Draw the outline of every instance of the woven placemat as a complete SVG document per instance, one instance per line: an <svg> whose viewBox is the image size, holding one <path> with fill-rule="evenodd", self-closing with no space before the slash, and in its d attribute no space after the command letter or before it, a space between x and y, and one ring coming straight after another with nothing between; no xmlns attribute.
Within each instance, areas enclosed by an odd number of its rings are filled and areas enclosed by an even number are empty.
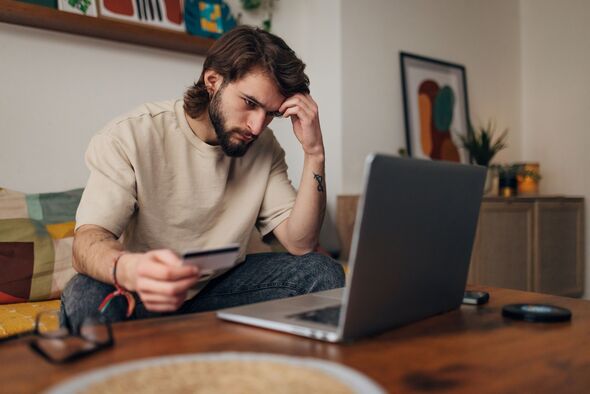
<svg viewBox="0 0 590 394"><path fill-rule="evenodd" d="M385 393L381 388L365 376L349 368L319 359L303 358L257 353L235 353L231 352L161 357L120 364L85 374L52 388L49 393L148 393L204 393L208 394L229 393L288 393L307 394L315 392L340 394L363 393Z"/></svg>

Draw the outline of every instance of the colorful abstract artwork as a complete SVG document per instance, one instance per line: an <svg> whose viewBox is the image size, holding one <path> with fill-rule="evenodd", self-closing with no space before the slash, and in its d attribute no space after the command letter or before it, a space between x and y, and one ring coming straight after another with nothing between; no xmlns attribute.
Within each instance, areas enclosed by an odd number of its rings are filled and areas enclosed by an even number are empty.
<svg viewBox="0 0 590 394"><path fill-rule="evenodd" d="M469 159L468 153L462 148L460 136L470 133L465 68L459 65L402 52L400 58L405 115L407 150L411 157L468 163Z"/></svg>
<svg viewBox="0 0 590 394"><path fill-rule="evenodd" d="M133 22L151 25L157 27L181 31L185 30L184 18L183 17L181 0L98 0L100 16L122 20L128 22Z"/></svg>
<svg viewBox="0 0 590 394"><path fill-rule="evenodd" d="M229 6L223 0L185 0L185 15L187 31L190 34L205 37L217 38L236 26L236 22L231 14Z"/></svg>
<svg viewBox="0 0 590 394"><path fill-rule="evenodd" d="M62 11L74 13L88 16L97 17L97 9L95 0L58 0L58 9Z"/></svg>

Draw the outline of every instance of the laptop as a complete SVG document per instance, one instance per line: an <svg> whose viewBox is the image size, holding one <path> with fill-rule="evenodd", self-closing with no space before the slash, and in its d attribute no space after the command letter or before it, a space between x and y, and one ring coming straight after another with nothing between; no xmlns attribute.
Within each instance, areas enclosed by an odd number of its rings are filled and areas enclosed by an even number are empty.
<svg viewBox="0 0 590 394"><path fill-rule="evenodd" d="M359 202L353 235L346 286L342 288L225 309L217 312L217 316L222 319L332 342L341 342L369 336L458 308L462 303L486 173L485 167L439 161L399 158L381 154L372 154L366 160L362 195Z"/></svg>

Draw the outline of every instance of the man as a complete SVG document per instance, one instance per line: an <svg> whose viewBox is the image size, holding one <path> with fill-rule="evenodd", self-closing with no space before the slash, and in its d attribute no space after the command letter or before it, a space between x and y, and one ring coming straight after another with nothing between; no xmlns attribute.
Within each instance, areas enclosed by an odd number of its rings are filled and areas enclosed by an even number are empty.
<svg viewBox="0 0 590 394"><path fill-rule="evenodd" d="M184 101L147 104L113 121L93 138L86 153L90 176L78 209L74 246L74 266L80 274L71 280L62 294L62 323L76 330L84 318L100 310L113 321L158 316L162 314L199 312L344 286L342 267L329 257L315 253L326 204L324 168L324 150L317 106L309 94L309 81L304 72L305 65L280 38L256 28L243 26L230 31L214 44L205 60L200 80L185 92ZM238 266L212 279L202 281L197 267L183 265L178 254L187 249L221 246L238 242L241 246ZM294 133L303 148L304 163L300 186L296 192L287 176L284 152L267 126L275 117L290 118ZM272 233L290 253L245 255L248 238L255 225L263 236Z"/></svg>

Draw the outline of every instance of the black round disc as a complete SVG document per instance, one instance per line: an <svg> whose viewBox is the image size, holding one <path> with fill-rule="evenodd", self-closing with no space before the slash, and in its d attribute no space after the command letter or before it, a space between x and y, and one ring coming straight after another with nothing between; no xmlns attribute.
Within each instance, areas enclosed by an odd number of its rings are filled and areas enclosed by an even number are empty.
<svg viewBox="0 0 590 394"><path fill-rule="evenodd" d="M511 304L503 306L502 315L509 318L534 322L562 322L571 320L571 313L569 309L546 304Z"/></svg>

